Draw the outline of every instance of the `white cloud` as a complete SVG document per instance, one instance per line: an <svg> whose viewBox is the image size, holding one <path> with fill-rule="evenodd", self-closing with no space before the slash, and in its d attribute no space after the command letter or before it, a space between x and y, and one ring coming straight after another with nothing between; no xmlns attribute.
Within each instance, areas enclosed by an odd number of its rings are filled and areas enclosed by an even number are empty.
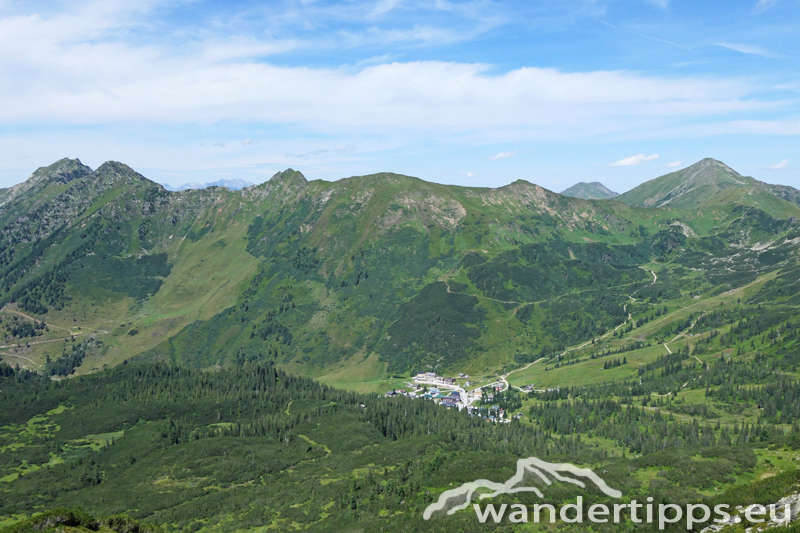
<svg viewBox="0 0 800 533"><path fill-rule="evenodd" d="M596 126L606 132L616 123L634 124L644 118L666 119L678 116L706 116L760 108L765 104L742 99L749 91L740 82L651 78L624 72L563 73L553 69L521 68L499 75L487 75L485 65L435 62L388 63L352 71L340 69L282 67L245 61L232 61L222 64L200 58L173 61L144 50L110 50L101 45L81 47L77 50L57 49L26 59L26 65L14 65L0 43L0 70L16 83L0 82L0 120L6 124L51 121L71 123L111 123L120 121L174 123L209 122L235 120L299 123L316 128L374 126L487 130L499 127L533 127L554 133L554 127L598 133Z"/></svg>
<svg viewBox="0 0 800 533"><path fill-rule="evenodd" d="M519 138L558 138L649 130L690 118L711 117L777 106L752 97L753 89L740 80L658 77L622 71L565 72L548 68L520 68L496 74L489 65L433 61L395 62L368 66L335 68L278 66L267 63L264 56L304 45L293 41L200 37L183 47L132 44L111 36L125 35L136 8L134 3L99 2L79 13L44 18L37 15L0 18L0 125L47 123L75 124L208 124L225 121L299 125L315 132L384 128L435 131L454 131L491 137L513 131Z"/></svg>
<svg viewBox="0 0 800 533"><path fill-rule="evenodd" d="M734 43L721 42L714 45L717 46L732 50L740 53L752 55L756 55L769 58L779 57L772 52L762 47L750 45Z"/></svg>
<svg viewBox="0 0 800 533"><path fill-rule="evenodd" d="M513 151L515 152L501 152L493 156L490 156L489 159L494 160L496 160L508 158L513 156L517 154L519 152Z"/></svg>
<svg viewBox="0 0 800 533"><path fill-rule="evenodd" d="M466 172L461 174L468 178L474 177L474 173L472 172Z"/></svg>
<svg viewBox="0 0 800 533"><path fill-rule="evenodd" d="M622 159L616 162L609 164L610 167L620 167L637 166L644 162L655 160L659 159L661 157L657 154L647 156L644 154L638 154L636 155Z"/></svg>
<svg viewBox="0 0 800 533"><path fill-rule="evenodd" d="M667 164L667 168L676 168L681 166L682 164L682 160L678 160L671 163Z"/></svg>
<svg viewBox="0 0 800 533"><path fill-rule="evenodd" d="M204 165L265 165L264 173L303 161L303 169L321 169L331 175L335 164L351 165L373 149L371 142L393 151L412 142L468 140L474 146L505 146L537 139L624 138L639 140L689 127L724 130L798 131L800 123L720 122L755 118L751 111L785 108L786 102L762 99L763 87L750 86L743 78L679 77L622 71L567 72L549 68L519 68L503 71L491 65L435 61L389 62L402 54L375 58L378 64L334 68L290 66L292 60L271 65L270 54L306 47L309 43L261 37L244 38L201 32L177 46L151 38L135 42L130 37L142 22L137 5L152 6L155 0L109 0L92 4L84 2L83 11L47 17L35 15L0 18L0 127L59 124L53 131L71 131L60 126L97 126L108 130L173 127L209 130L196 144L221 148L190 153L182 159L176 142L166 143L157 158L150 151L145 165L133 140L74 143L73 156L121 159L146 169L194 166L198 152ZM462 38L421 26L403 30L388 25L375 35L365 29L357 43ZM275 130L293 131L304 142L276 144L270 137ZM345 142L360 146L357 155L333 147ZM210 131L217 124L240 128L239 133ZM65 153L65 138L54 133L50 140ZM249 147L248 136L258 137L260 145ZM26 153L40 157L44 152L26 148ZM408 1L394 9L406 13Z"/></svg>
<svg viewBox="0 0 800 533"><path fill-rule="evenodd" d="M776 164L769 167L769 169L774 170L780 170L787 169L788 167L788 160L784 160Z"/></svg>
<svg viewBox="0 0 800 533"><path fill-rule="evenodd" d="M767 10L771 8L776 5L778 0L758 0L755 6L755 12L762 12Z"/></svg>
<svg viewBox="0 0 800 533"><path fill-rule="evenodd" d="M663 9L667 9L668 8L671 1L672 0L647 0L648 2L649 3L659 7Z"/></svg>
<svg viewBox="0 0 800 533"><path fill-rule="evenodd" d="M376 17L387 13L393 10L400 4L400 0L378 0L375 4L374 8L370 14L370 17Z"/></svg>

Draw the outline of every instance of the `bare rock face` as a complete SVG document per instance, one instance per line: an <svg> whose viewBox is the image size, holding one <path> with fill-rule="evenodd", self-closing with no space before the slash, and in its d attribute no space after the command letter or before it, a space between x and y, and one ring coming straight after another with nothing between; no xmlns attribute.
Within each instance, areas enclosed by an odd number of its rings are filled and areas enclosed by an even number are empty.
<svg viewBox="0 0 800 533"><path fill-rule="evenodd" d="M27 193L35 193L41 191L48 186L54 184L65 184L77 179L85 177L92 173L92 169L88 166L84 165L77 159L72 159L64 158L47 167L42 167L38 169L25 181L14 186L9 189L7 194L0 199L0 211L4 210L4 208Z"/></svg>
<svg viewBox="0 0 800 533"><path fill-rule="evenodd" d="M116 186L121 190L133 190L137 188L161 189L161 186L145 178L126 165L116 162L106 162L94 171L77 160L62 159L52 165L36 170L28 180L10 189L0 202L0 223L6 223L2 233L18 242L28 243L47 239L55 232L74 222L108 191Z"/></svg>
<svg viewBox="0 0 800 533"><path fill-rule="evenodd" d="M36 171L33 176L34 180L40 179L48 181L52 183L66 183L84 177L92 172L91 168L82 164L79 159L73 159L64 158L52 165Z"/></svg>

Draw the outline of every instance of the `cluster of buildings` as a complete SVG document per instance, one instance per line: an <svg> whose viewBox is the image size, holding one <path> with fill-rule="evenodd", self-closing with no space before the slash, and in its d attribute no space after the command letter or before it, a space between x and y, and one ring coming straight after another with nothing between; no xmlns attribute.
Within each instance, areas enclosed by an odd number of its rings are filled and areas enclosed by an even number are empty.
<svg viewBox="0 0 800 533"><path fill-rule="evenodd" d="M456 384L456 379L449 377L439 376L434 372L419 372L414 378L414 382L424 381L441 383L443 385L451 385L451 386ZM469 376L463 374L459 374L459 378L465 378Z"/></svg>
<svg viewBox="0 0 800 533"><path fill-rule="evenodd" d="M442 394L437 388L433 388L426 393L429 394L431 399L445 407L458 407L461 402L461 394L457 391L451 391L446 395ZM437 391L434 395L433 391Z"/></svg>
<svg viewBox="0 0 800 533"><path fill-rule="evenodd" d="M455 378L440 376L433 372L419 372L407 386L416 390L411 391L399 389L386 392L384 397L392 397L401 396L431 400L444 407L451 408L466 409L471 417L478 417L492 423L510 423L512 419L521 418L521 414L510 416L498 405L489 405L473 406L472 404L482 398L485 403L494 401L496 394L504 390L505 382L498 381L482 388L470 392L458 385ZM462 373L458 375L458 379L469 379L468 375ZM526 391L536 390L530 385L525 387ZM465 387L469 387L471 382L467 381Z"/></svg>
<svg viewBox="0 0 800 533"><path fill-rule="evenodd" d="M390 397L403 396L411 398L416 398L420 397L419 392L421 391L408 391L401 389L391 390L385 393L383 397Z"/></svg>
<svg viewBox="0 0 800 533"><path fill-rule="evenodd" d="M403 396L411 398L420 398L434 401L446 407L458 407L461 400L461 392L453 390L449 392L440 390L439 388L433 387L429 389L418 389L414 391L399 390L391 390L385 393L384 397L390 397Z"/></svg>
<svg viewBox="0 0 800 533"><path fill-rule="evenodd" d="M505 410L498 405L472 406L473 402L481 398L482 392L484 400L492 401L497 391L503 390L503 384L499 382L493 384L483 390L477 390L470 393L458 386L455 379L437 375L432 372L421 372L415 376L409 386L417 389L412 391L399 389L386 392L384 397L394 397L401 396L431 400L444 407L449 408L466 409L471 417L478 417L488 422L497 423L510 423L512 419L522 417L518 414L510 418ZM463 374L459 374L461 380L469 377Z"/></svg>

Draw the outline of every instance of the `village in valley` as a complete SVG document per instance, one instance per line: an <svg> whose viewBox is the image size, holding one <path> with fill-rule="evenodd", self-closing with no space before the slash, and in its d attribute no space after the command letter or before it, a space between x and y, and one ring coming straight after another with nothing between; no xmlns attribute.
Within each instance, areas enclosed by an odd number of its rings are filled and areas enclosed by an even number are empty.
<svg viewBox="0 0 800 533"><path fill-rule="evenodd" d="M488 379L489 383L481 386L467 375L460 372L457 378L440 376L433 372L419 372L406 385L408 389L396 389L386 392L383 396L388 398L402 396L414 399L430 400L445 408L451 409L456 408L460 411L466 409L470 416L478 416L490 422L499 423L510 423L512 419L521 418L521 413L509 417L509 399L517 396L519 392L524 393L535 392L531 385L524 388L510 387L504 377L498 376L492 379ZM488 380L484 377L483 382Z"/></svg>

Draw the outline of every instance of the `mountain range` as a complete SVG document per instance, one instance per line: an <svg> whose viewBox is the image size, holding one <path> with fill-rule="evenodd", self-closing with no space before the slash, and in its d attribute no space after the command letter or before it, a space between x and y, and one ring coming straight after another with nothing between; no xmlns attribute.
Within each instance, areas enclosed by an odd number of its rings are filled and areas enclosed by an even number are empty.
<svg viewBox="0 0 800 533"><path fill-rule="evenodd" d="M548 355L599 335L625 320L628 295L613 288L648 284L660 268L659 283L672 282L697 293L727 290L796 260L792 236L800 213L797 190L758 182L711 158L646 183L610 201L587 201L560 195L523 180L495 189L445 186L391 173L352 177L333 182L310 181L292 168L275 175L266 183L234 192L221 187L170 192L121 163L109 162L94 170L67 158L37 171L26 181L0 193L0 300L7 308L52 323L49 336L93 334L99 343L75 369L81 374L132 358L173 361L200 367L268 360L303 374L353 386L422 369L475 371L507 368ZM34 341L3 358L34 366L62 356L59 344ZM663 289L655 301L668 300L671 294Z"/></svg>

